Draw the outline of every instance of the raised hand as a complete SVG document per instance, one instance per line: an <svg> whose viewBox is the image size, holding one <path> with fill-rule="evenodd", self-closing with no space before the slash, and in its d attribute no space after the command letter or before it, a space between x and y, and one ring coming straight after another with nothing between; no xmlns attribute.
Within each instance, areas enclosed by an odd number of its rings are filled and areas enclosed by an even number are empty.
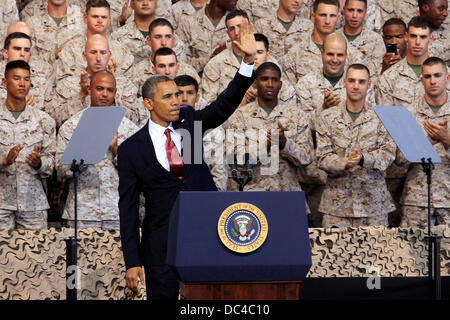
<svg viewBox="0 0 450 320"><path fill-rule="evenodd" d="M130 0L126 0L123 6L122 7L121 14L119 18L119 22L121 26L123 26L131 15L132 15L133 11L133 10L130 5Z"/></svg>
<svg viewBox="0 0 450 320"><path fill-rule="evenodd" d="M244 18L240 26L240 41L232 41L238 48L238 49L244 53L244 63L250 64L254 62L254 58L256 53L256 43L255 38L253 32L253 24L249 23Z"/></svg>

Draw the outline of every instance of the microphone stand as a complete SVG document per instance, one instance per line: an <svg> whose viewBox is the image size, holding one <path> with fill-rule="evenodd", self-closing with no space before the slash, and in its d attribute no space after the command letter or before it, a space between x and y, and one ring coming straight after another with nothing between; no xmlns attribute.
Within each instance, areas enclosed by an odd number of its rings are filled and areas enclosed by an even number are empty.
<svg viewBox="0 0 450 320"><path fill-rule="evenodd" d="M431 160L431 158L428 158L427 161L422 157L422 164L423 170L427 176L428 204L428 234L426 238L428 238L428 277L431 284L432 292L432 296L434 296L435 300L441 300L441 286L440 263L440 249L441 237L437 235L431 233L431 182L432 170L434 169L434 165Z"/></svg>
<svg viewBox="0 0 450 320"><path fill-rule="evenodd" d="M237 158L235 154L234 157L234 163L230 165L231 169L231 172L233 180L237 182L239 185L239 191L243 191L245 185L249 183L253 178L253 170L252 166L249 162L250 155L247 152L245 155L245 169L241 171L238 170L237 165ZM247 178L245 180L243 179L246 174Z"/></svg>

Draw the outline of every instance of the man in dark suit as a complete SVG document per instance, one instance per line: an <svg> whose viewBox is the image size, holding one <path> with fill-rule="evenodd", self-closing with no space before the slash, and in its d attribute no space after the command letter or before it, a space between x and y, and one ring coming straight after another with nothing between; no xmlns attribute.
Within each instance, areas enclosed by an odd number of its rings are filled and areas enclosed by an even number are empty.
<svg viewBox="0 0 450 320"><path fill-rule="evenodd" d="M245 22L240 25L240 38L236 43L245 56L238 72L225 90L207 107L198 111L189 106L180 107L179 92L174 81L163 75L150 77L143 85L142 92L145 107L151 112L149 122L139 131L120 145L118 154L120 223L122 246L126 268L126 284L137 293L138 289L138 278L143 281L142 265L144 266L147 296L151 300L177 300L179 287L176 271L166 264L169 216L173 205L180 191L210 191L217 190L207 166L203 160L202 137L193 136L200 121L203 133L207 130L219 126L230 117L242 100L246 91L254 81L253 69L256 46L252 25ZM143 192L145 199L145 217L142 224L142 239L139 233L139 196ZM181 136L179 132L183 132L184 138L182 149ZM180 149L184 155L181 162ZM190 139L186 139L185 134L189 134Z"/></svg>

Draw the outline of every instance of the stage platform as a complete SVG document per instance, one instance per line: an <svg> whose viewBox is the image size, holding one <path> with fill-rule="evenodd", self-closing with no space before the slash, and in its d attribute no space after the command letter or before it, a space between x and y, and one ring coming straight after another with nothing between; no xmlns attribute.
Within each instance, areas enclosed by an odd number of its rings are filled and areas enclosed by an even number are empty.
<svg viewBox="0 0 450 320"><path fill-rule="evenodd" d="M423 294L428 270L427 265L427 248L426 231L421 229L410 229L377 227L355 228L309 229L312 253L312 266L308 275L300 290L300 298L305 300L316 299L410 299L426 299L430 297ZM73 229L64 228L58 229L51 228L40 232L28 231L0 231L0 300L42 300L46 299L61 300L66 299L66 286L65 239L73 234ZM81 273L81 288L78 292L78 300L106 299L121 300L136 300L145 299L145 291L141 287L141 294L136 296L125 288L125 273L119 232L97 231L90 229L81 229L79 233L79 259L78 263ZM444 299L448 299L450 267L450 227L445 225L433 228L433 232L442 236L441 251L441 274L443 278L442 291ZM374 276L380 276L381 289L367 289L367 279Z"/></svg>

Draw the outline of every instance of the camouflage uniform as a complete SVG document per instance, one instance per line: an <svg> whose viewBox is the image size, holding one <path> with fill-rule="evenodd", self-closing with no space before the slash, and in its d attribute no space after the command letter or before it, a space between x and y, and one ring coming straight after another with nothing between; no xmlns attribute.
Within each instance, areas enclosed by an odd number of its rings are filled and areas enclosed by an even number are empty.
<svg viewBox="0 0 450 320"><path fill-rule="evenodd" d="M245 11L248 15L251 21L254 23L258 20L276 14L279 6L279 0L247 0L243 1L238 1L236 7L241 10ZM304 0L296 15L305 19L310 19L310 14L312 11L313 0Z"/></svg>
<svg viewBox="0 0 450 320"><path fill-rule="evenodd" d="M433 31L434 38L432 42L429 46L429 53L430 57L439 57L445 61L449 67L450 63L450 22L446 22L441 25L438 29Z"/></svg>
<svg viewBox="0 0 450 320"><path fill-rule="evenodd" d="M33 16L29 17L24 21L33 29L33 55L38 55L43 60L51 64L53 64L55 60L55 54L57 49L66 42L78 34L85 34L86 28L83 22L83 16L79 7L71 5L67 6L67 15L58 26L52 17L48 14L47 5L45 1L45 5L39 6L39 10L35 11Z"/></svg>
<svg viewBox="0 0 450 320"><path fill-rule="evenodd" d="M53 85L55 81L54 78L54 74L52 66L46 62L32 56L30 61L31 75L31 81L33 86L30 91L34 98L34 103L32 106L37 108L46 112L47 106L44 102L45 93L48 87ZM0 84L0 103L3 104L6 99L7 93L6 87ZM4 60L0 62L0 74L3 77L5 69L7 62Z"/></svg>
<svg viewBox="0 0 450 320"><path fill-rule="evenodd" d="M334 225L341 218L375 218L376 223L388 225L388 213L396 209L388 191L384 178L384 171L395 159L395 144L386 131L373 110L365 106L358 118L353 122L346 110L346 104L344 100L339 106L325 110L319 115L316 125L317 148L316 153L319 167L328 173L327 183L318 210L324 213L324 227L328 227L331 219ZM356 147L360 147L364 159L363 166L357 165L350 169L344 169L349 153ZM368 221L364 220L359 220L363 226ZM327 215L339 218L335 220Z"/></svg>
<svg viewBox="0 0 450 320"><path fill-rule="evenodd" d="M311 36L308 36L294 48L285 55L280 58L280 63L288 78L291 83L296 84L301 77L309 73L320 73L323 67L321 52L317 45L312 40ZM362 53L353 46L348 46L347 53L347 62L349 65L355 63L360 63L364 62L364 57Z"/></svg>
<svg viewBox="0 0 450 320"><path fill-rule="evenodd" d="M402 106L407 108L412 111L411 107L415 100L419 99L424 93L424 89L420 79L409 66L405 58L392 66L379 77L376 89L376 97L378 105L397 106ZM401 205L399 202L402 192L407 170L407 167L393 163L388 169L385 174L388 187L391 193L397 207L397 211L393 213L391 218L395 220L395 225L401 214Z"/></svg>
<svg viewBox="0 0 450 320"><path fill-rule="evenodd" d="M197 72L201 72L209 60L211 55L216 48L218 48L221 42L229 42L229 38L226 32L225 19L226 13L215 28L205 13L205 7L200 10L183 20L178 27L177 31L178 39L181 39L184 43L186 47L186 51L187 63L193 66Z"/></svg>
<svg viewBox="0 0 450 320"><path fill-rule="evenodd" d="M78 218L82 223L80 226L88 227L99 226L98 223L105 221L105 227L115 229L113 222L114 220L118 228L119 213L118 204L119 197L118 190L119 179L117 169L117 159L109 149L103 160L94 165L87 165L85 169L79 177L78 202ZM73 176L69 165L61 165L60 160L69 141L84 111L81 111L72 117L63 124L60 129L57 138L56 168L59 179L69 179ZM118 145L137 131L139 128L125 117L118 128ZM74 221L74 194L73 183L70 183L69 192L63 215L63 219ZM89 223L94 221L94 225Z"/></svg>
<svg viewBox="0 0 450 320"><path fill-rule="evenodd" d="M80 74L66 77L58 81L54 90L46 93L46 100L50 105L48 110L51 116L55 118L58 128L65 121L77 113L90 105L90 99L89 95L84 101L80 101ZM127 108L126 117L136 124L141 124L141 118L148 116L143 109L144 107L138 102L137 95L138 90L126 77L119 75L115 75L117 90L115 100L117 105L123 106Z"/></svg>
<svg viewBox="0 0 450 320"><path fill-rule="evenodd" d="M383 0L376 0L377 4L381 17L381 23L383 24L391 18L399 18L403 20L407 25L413 16L419 15L418 0L403 0L399 1Z"/></svg>
<svg viewBox="0 0 450 320"><path fill-rule="evenodd" d="M130 80L131 78L133 83L138 89L138 95L141 96L141 89L144 83L150 76L154 75L152 70L153 64L148 57L147 59L143 60L137 64L134 65L126 75ZM178 71L177 75L188 75L192 77L200 84L201 79L198 74L193 67L183 62L179 61L180 67L179 71Z"/></svg>
<svg viewBox="0 0 450 320"><path fill-rule="evenodd" d="M285 28L280 22L276 14L273 14L265 18L259 20L254 23L254 32L264 34L269 40L270 45L269 45L271 53L277 60L289 52L301 41L308 38L313 28L313 23L309 20L297 17L295 17L293 22L288 31Z"/></svg>
<svg viewBox="0 0 450 320"><path fill-rule="evenodd" d="M364 27L362 31L355 40L351 41L347 41L348 46L351 46L358 50L358 47L362 47L365 52L359 62L367 66L370 61L382 59L386 52L384 41L381 35L371 30L367 27ZM337 30L344 35L344 29Z"/></svg>
<svg viewBox="0 0 450 320"><path fill-rule="evenodd" d="M176 28L183 20L192 15L197 11L192 5L190 0L181 0L176 3L172 5L173 15L173 19L175 22Z"/></svg>
<svg viewBox="0 0 450 320"><path fill-rule="evenodd" d="M15 1L13 0L3 0L0 4L0 36L3 40L6 36L6 31L8 26L12 23L19 20L19 15L17 6Z"/></svg>
<svg viewBox="0 0 450 320"><path fill-rule="evenodd" d="M240 64L233 52L231 48L227 48L220 53L208 62L204 69L202 77L201 87L203 92L202 97L205 99L206 103L210 103L215 100L220 93L225 89L236 73L239 70ZM295 89L290 85L289 81L284 81L278 98L285 103L296 99ZM278 65L278 62L272 57L270 61ZM283 74L281 79L284 80Z"/></svg>
<svg viewBox="0 0 450 320"><path fill-rule="evenodd" d="M136 64L147 58L151 55L151 49L146 43L146 39L143 34L139 30L136 25L134 19L128 21L124 26L112 33L111 38L112 41L116 41L126 47L131 54L134 58L134 63ZM176 54L179 61L186 61L186 55L184 43L178 39L173 49Z"/></svg>
<svg viewBox="0 0 450 320"><path fill-rule="evenodd" d="M345 72L337 83L333 87L329 81L324 76L323 72L319 73L310 73L299 79L296 85L296 89L299 102L299 107L308 115L311 120L311 129L315 131L315 122L318 116L323 109L324 95L324 90L327 89L339 94L341 102L346 100L346 91L344 84ZM375 105L375 96L374 91L371 86L366 97L366 105L371 108Z"/></svg>
<svg viewBox="0 0 450 320"><path fill-rule="evenodd" d="M245 145L241 145L238 141L236 150L241 150L245 148L245 152L250 153L252 159L258 160L253 167L253 179L244 187L244 191L276 191L301 190L297 177L297 167L307 165L312 162L313 146L312 139L309 127L309 121L300 113L296 103L283 103L281 100L276 107L268 114L261 108L257 100L239 108L235 112L229 119L227 125L227 129L234 129L234 134L226 138L234 138L234 136L244 136L254 143L259 142L258 150L250 151L246 140ZM267 154L266 147L267 132L270 130L278 130L278 122L290 129L284 132L287 140L284 148L280 151L277 145L272 145L269 157L269 164L265 164L261 158L261 154ZM235 183L229 175L228 182L228 190L239 190L236 181ZM263 135L258 131L263 129ZM227 139L227 144L233 143ZM274 161L279 165L273 166ZM262 171L265 167L267 172Z"/></svg>
<svg viewBox="0 0 450 320"><path fill-rule="evenodd" d="M24 146L14 163L7 167L3 167L0 162L0 228L13 228L16 223L18 228L35 229L42 229L47 228L47 210L49 206L42 180L50 176L54 168L56 141L55 121L46 113L27 105L23 113L16 120L4 104L0 104L0 158L4 159L12 147L20 144ZM32 152L36 144L38 144L41 158L41 166L37 171L25 162L26 155ZM15 214L15 219L11 216Z"/></svg>
<svg viewBox="0 0 450 320"><path fill-rule="evenodd" d="M428 205L427 178L421 164L412 163L409 168L401 201L403 208L403 218L401 224L402 227L427 227L428 214L427 209ZM431 196L432 219L439 224L450 224L450 151L446 150L442 143L436 143L434 147L443 161L436 164L432 173ZM435 114L422 96L414 102L412 109L417 122L422 128L424 120L429 120L436 123L450 118L450 93L447 89L448 97L447 103L440 108Z"/></svg>
<svg viewBox="0 0 450 320"><path fill-rule="evenodd" d="M84 52L87 39L86 35L77 35L64 44L58 54L58 58L55 62L55 67L56 79L61 79L69 75L78 74L86 68L86 61L83 59L82 54ZM109 47L112 54L111 59L115 60L117 64L117 69L114 73L125 73L133 65L134 61L133 57L126 47L119 42L108 38Z"/></svg>

